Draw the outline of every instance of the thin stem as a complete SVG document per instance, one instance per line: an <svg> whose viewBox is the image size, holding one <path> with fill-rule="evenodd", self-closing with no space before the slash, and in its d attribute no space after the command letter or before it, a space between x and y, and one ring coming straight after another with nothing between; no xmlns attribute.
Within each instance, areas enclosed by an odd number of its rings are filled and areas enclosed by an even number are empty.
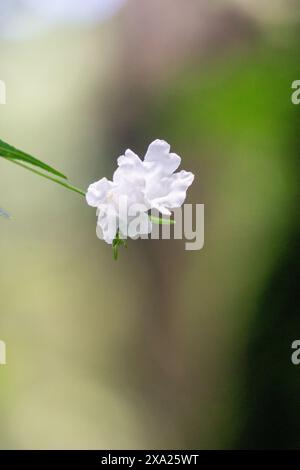
<svg viewBox="0 0 300 470"><path fill-rule="evenodd" d="M87 195L84 191L76 187L58 179L41 172L15 160L10 158L2 157L9 161L17 165L30 171L35 174L47 179L60 185L66 188L83 196Z"/></svg>
<svg viewBox="0 0 300 470"><path fill-rule="evenodd" d="M159 217L153 216L154 215L149 215L149 219L152 223L156 224L169 225L174 225L176 223L175 220L171 219L167 219Z"/></svg>

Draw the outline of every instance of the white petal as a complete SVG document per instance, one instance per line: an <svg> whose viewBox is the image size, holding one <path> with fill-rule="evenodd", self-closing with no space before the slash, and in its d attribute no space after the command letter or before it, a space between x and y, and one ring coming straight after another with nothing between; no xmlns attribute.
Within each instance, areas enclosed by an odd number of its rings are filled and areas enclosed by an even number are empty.
<svg viewBox="0 0 300 470"><path fill-rule="evenodd" d="M107 212L100 212L99 215L97 223L96 233L98 237L99 238L103 240L108 244L112 244L113 241L117 233L118 227L118 223L117 219L114 214L113 214L109 211Z"/></svg>
<svg viewBox="0 0 300 470"><path fill-rule="evenodd" d="M170 153L170 144L163 140L157 139L156 140L152 142L149 146L144 160L147 161L156 161L158 156L159 157L164 154L166 155Z"/></svg>
<svg viewBox="0 0 300 470"><path fill-rule="evenodd" d="M128 205L139 203L143 204L145 200L144 194L146 181L145 177L146 173L143 163L136 154L129 150L127 150L124 156L119 157L118 162L119 166L113 176L113 180L117 187L116 189L119 195L126 195L128 198Z"/></svg>
<svg viewBox="0 0 300 470"><path fill-rule="evenodd" d="M166 142L162 140L156 140L151 143L145 156L144 161L146 165L153 163L152 167L157 173L160 172L171 175L179 166L181 162L181 158L177 155L173 153L170 153L170 145ZM151 166L148 167L151 169Z"/></svg>
<svg viewBox="0 0 300 470"><path fill-rule="evenodd" d="M134 185L138 182L140 184L144 182L144 176L145 170L143 166L143 162L140 159L135 153L130 150L127 150L124 155L118 158L118 168L115 172L113 177L113 181L117 184L121 184L125 182L129 184Z"/></svg>
<svg viewBox="0 0 300 470"><path fill-rule="evenodd" d="M120 156L118 159L118 166L121 167L125 167L125 166L129 169L131 169L138 166L142 166L142 162L138 156L134 152L129 149L127 149L125 153L125 155Z"/></svg>
<svg viewBox="0 0 300 470"><path fill-rule="evenodd" d="M99 181L92 184L89 187L86 194L86 200L88 204L89 205L93 207L97 207L102 203L104 202L107 194L114 186L113 183L105 178L103 178L99 180Z"/></svg>
<svg viewBox="0 0 300 470"><path fill-rule="evenodd" d="M186 198L186 193L188 188L192 183L194 179L194 175L191 172L181 171L170 176L162 179L160 183L160 188L156 187L156 195L157 196L153 197L153 190L151 195L150 202L152 207L157 209L163 214L170 215L170 209L181 207L184 202Z"/></svg>

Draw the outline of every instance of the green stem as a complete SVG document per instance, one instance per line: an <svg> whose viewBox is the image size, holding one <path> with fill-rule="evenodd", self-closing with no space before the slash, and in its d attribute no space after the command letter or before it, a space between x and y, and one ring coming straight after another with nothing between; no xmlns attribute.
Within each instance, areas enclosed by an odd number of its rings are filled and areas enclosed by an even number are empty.
<svg viewBox="0 0 300 470"><path fill-rule="evenodd" d="M165 219L163 218L150 215L149 214L149 218L151 222L155 224L168 225L174 225L176 223L175 220L171 219Z"/></svg>
<svg viewBox="0 0 300 470"><path fill-rule="evenodd" d="M60 185L66 188L83 196L87 195L84 191L76 187L65 182L34 169L20 162L10 158L2 157L9 161L21 167L30 171L35 174L47 179Z"/></svg>

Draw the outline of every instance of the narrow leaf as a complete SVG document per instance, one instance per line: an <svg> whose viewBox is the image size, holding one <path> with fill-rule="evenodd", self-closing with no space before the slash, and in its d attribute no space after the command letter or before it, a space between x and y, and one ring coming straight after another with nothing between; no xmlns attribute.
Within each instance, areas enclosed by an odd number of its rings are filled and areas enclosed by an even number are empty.
<svg viewBox="0 0 300 470"><path fill-rule="evenodd" d="M40 168L46 171L64 179L68 178L63 174L58 171L45 163L26 153L8 144L0 139L0 156L4 157L8 159L16 160L20 160L32 165Z"/></svg>

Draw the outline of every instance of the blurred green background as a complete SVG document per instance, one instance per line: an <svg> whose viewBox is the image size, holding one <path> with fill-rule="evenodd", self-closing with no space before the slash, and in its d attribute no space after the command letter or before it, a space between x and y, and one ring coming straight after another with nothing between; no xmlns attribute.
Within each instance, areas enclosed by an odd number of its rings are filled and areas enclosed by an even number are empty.
<svg viewBox="0 0 300 470"><path fill-rule="evenodd" d="M7 104L0 107L0 138L36 156L66 173L74 184L85 189L91 182L113 174L117 158L128 146L143 156L149 143L156 138L166 139L183 159L183 168L195 172L196 179L188 195L188 203L205 203L205 248L201 251L184 251L184 241L130 241L117 263L112 260L110 247L95 237L96 213L78 196L5 162L0 162L0 205L13 214L10 221L0 219L0 338L7 344L7 365L0 367L0 448L5 449L43 449L66 448L133 449L300 448L300 369L291 364L291 343L300 337L299 272L299 213L298 202L300 137L300 108L291 104L291 83L299 77L300 2L296 0L218 0L120 0L68 1L2 0L0 7L0 79L7 83Z"/></svg>

